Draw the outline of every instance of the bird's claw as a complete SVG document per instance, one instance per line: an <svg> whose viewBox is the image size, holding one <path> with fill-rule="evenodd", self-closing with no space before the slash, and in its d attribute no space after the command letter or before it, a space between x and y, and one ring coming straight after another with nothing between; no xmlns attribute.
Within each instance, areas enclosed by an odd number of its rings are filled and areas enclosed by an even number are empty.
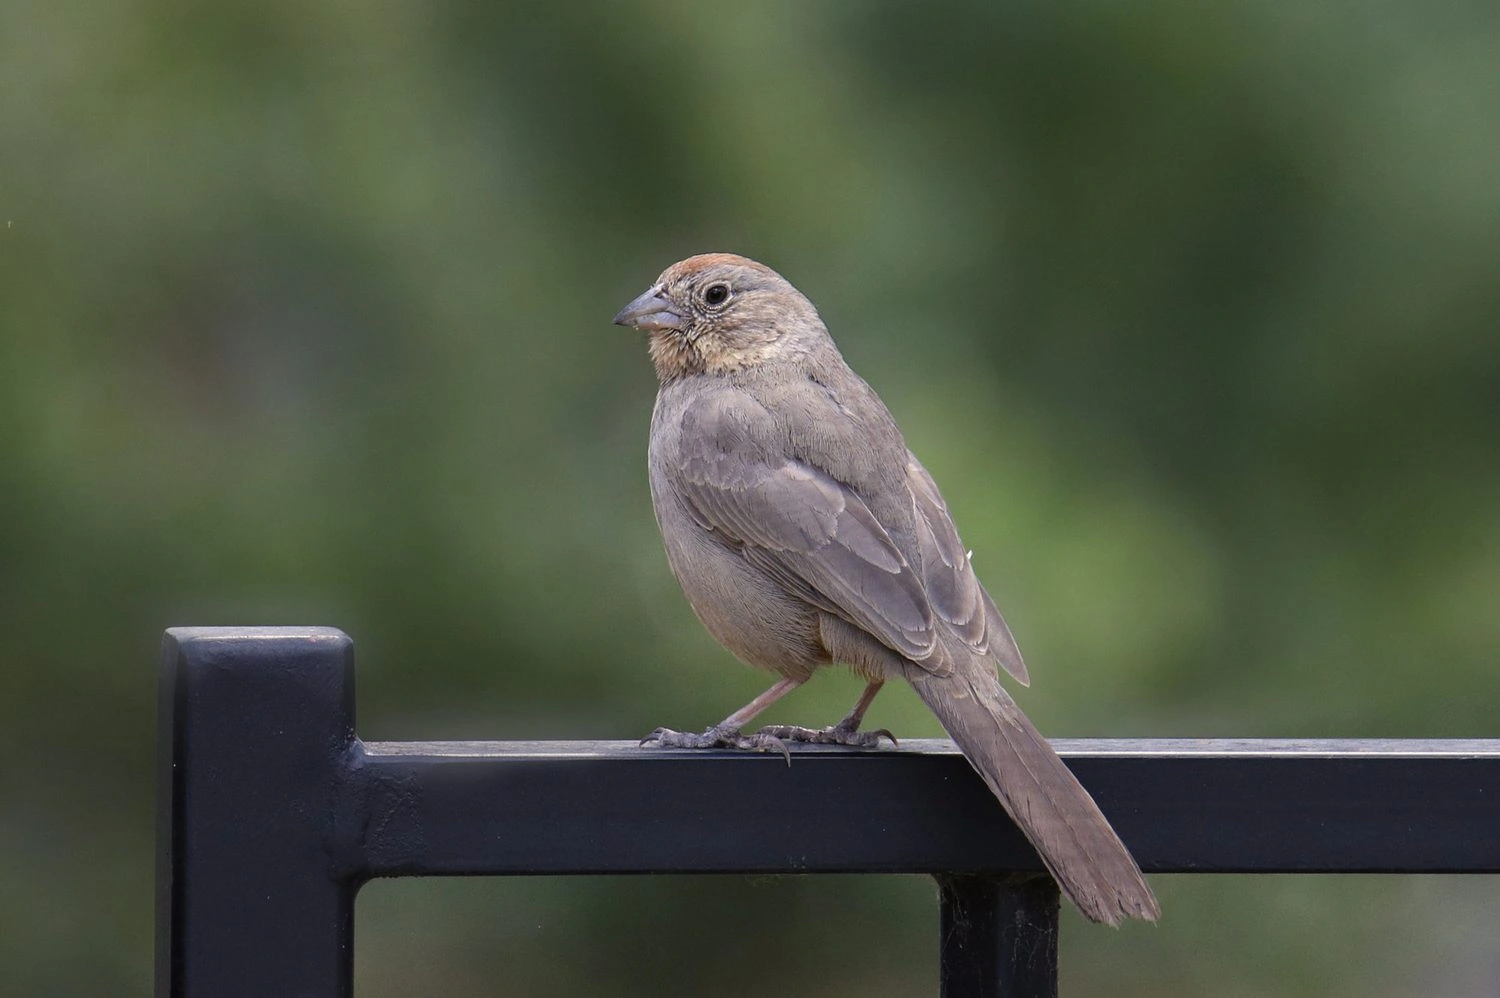
<svg viewBox="0 0 1500 998"><path fill-rule="evenodd" d="M761 728L757 734L767 735L784 741L839 745L858 748L877 748L882 738L888 739L893 746L899 744L894 735L887 729L878 729L863 731L842 723L817 730L793 725L772 725Z"/></svg>
<svg viewBox="0 0 1500 998"><path fill-rule="evenodd" d="M749 734L742 733L741 729L716 725L701 733L683 732L659 726L640 741L640 747L653 746L665 748L704 749L729 749L764 752L773 751L780 753L789 766L791 761L789 749L782 739L764 730Z"/></svg>

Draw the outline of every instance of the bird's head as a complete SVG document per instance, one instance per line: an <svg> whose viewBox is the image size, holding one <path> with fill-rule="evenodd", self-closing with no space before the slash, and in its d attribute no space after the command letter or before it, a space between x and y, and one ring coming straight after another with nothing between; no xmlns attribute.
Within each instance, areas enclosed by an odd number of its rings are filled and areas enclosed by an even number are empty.
<svg viewBox="0 0 1500 998"><path fill-rule="evenodd" d="M695 374L726 374L771 361L787 359L809 352L828 335L811 302L775 271L754 261L733 254L715 253L691 257L667 268L650 288L623 308L612 321L649 332L651 355L662 381Z"/></svg>

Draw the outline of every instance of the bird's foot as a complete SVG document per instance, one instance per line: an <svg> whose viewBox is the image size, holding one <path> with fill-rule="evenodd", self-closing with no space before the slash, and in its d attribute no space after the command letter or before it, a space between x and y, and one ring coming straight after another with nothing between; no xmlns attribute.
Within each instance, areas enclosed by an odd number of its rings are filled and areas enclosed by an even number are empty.
<svg viewBox="0 0 1500 998"><path fill-rule="evenodd" d="M789 725L772 725L761 728L756 734L770 736L780 740L818 744L829 744L860 748L877 748L882 738L889 739L892 745L899 744L890 730L882 729L859 731L852 725L841 722L835 725L820 729Z"/></svg>
<svg viewBox="0 0 1500 998"><path fill-rule="evenodd" d="M790 766L790 753L783 740L763 730L750 734L744 734L740 729L720 724L714 726L701 733L683 732L663 727L657 728L640 741L640 745L668 748L706 749L723 748L764 752L771 751L780 752Z"/></svg>

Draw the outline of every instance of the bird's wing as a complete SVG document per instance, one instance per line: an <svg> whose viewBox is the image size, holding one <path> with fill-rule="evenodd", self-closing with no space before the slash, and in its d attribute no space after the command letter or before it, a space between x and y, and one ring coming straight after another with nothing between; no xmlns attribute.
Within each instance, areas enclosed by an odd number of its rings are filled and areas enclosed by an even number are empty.
<svg viewBox="0 0 1500 998"><path fill-rule="evenodd" d="M680 492L697 522L742 550L743 555L795 594L861 628L904 657L920 665L931 659L938 644L932 608L921 578L861 497L818 467L780 452L774 447L771 416L756 400L737 392L721 392L698 400L684 412L676 475Z"/></svg>
<svg viewBox="0 0 1500 998"><path fill-rule="evenodd" d="M947 507L930 475L913 455L908 454L906 473L907 485L913 500L922 578L931 607L976 654L993 656L1007 672L1024 685L1030 685L1027 669L1011 634L999 611L973 571L969 554L964 548Z"/></svg>

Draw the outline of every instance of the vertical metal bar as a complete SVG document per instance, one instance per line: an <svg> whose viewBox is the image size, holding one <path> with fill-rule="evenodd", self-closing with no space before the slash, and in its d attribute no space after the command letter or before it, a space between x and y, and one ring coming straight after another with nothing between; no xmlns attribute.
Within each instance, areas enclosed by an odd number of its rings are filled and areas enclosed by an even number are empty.
<svg viewBox="0 0 1500 998"><path fill-rule="evenodd" d="M1059 893L1054 880L1042 875L1011 878L939 875L941 915L940 970L942 998L1057 998L1057 956Z"/></svg>
<svg viewBox="0 0 1500 998"><path fill-rule="evenodd" d="M353 878L332 872L330 837L353 739L353 673L351 641L340 631L324 628L180 629L169 630L164 643L158 738L157 998L348 998L352 993Z"/></svg>

